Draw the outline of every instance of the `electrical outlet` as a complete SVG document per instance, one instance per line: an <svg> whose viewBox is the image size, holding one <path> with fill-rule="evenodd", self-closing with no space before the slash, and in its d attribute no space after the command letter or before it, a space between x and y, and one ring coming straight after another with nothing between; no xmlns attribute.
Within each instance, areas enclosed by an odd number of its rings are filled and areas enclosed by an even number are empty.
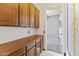
<svg viewBox="0 0 79 59"><path fill-rule="evenodd" d="M43 32L45 35L45 30Z"/></svg>
<svg viewBox="0 0 79 59"><path fill-rule="evenodd" d="M28 35L30 33L29 29L28 31Z"/></svg>

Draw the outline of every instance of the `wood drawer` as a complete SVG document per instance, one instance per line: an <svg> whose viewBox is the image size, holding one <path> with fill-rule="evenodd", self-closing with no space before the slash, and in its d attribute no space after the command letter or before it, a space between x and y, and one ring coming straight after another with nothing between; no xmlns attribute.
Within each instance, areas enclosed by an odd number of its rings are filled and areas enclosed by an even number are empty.
<svg viewBox="0 0 79 59"><path fill-rule="evenodd" d="M27 52L27 56L35 56L35 52L36 52L35 46L33 47L28 51Z"/></svg>
<svg viewBox="0 0 79 59"><path fill-rule="evenodd" d="M36 43L36 56L40 55L41 51L41 41L40 41Z"/></svg>
<svg viewBox="0 0 79 59"><path fill-rule="evenodd" d="M27 51L33 47L34 45L35 47L35 41L32 41L34 42L30 42L27 46L26 45Z"/></svg>
<svg viewBox="0 0 79 59"><path fill-rule="evenodd" d="M25 48L22 48L18 50L11 54L9 55L12 56L24 56L25 54Z"/></svg>

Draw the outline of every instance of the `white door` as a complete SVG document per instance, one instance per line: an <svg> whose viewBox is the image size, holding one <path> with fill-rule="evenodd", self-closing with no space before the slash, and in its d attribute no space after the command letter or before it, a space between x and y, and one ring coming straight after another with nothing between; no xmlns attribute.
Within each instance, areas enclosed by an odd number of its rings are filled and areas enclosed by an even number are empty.
<svg viewBox="0 0 79 59"><path fill-rule="evenodd" d="M59 34L59 16L57 15L53 16L47 16L47 50L59 53L61 53L60 41Z"/></svg>

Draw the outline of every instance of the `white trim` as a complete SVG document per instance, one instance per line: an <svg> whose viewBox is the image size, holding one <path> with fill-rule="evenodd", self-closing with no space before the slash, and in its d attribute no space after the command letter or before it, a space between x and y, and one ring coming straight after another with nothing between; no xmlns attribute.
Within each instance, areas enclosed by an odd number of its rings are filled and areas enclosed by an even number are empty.
<svg viewBox="0 0 79 59"><path fill-rule="evenodd" d="M50 9L46 11L46 15L49 16L59 15L60 13L60 9L58 8L52 8L54 9Z"/></svg>

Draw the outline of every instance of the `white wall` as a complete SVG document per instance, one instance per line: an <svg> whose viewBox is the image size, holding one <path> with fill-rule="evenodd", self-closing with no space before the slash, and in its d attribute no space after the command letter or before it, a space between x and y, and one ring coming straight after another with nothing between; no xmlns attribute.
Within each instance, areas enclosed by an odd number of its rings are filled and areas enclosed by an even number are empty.
<svg viewBox="0 0 79 59"><path fill-rule="evenodd" d="M68 4L68 37L67 41L68 39L67 43L68 41L67 45L68 43L68 48L67 48L69 55L74 55L74 8L73 4Z"/></svg>
<svg viewBox="0 0 79 59"><path fill-rule="evenodd" d="M36 29L32 28L28 28L18 27L1 27L0 25L0 44L4 43L18 39L24 37L30 36L36 34ZM30 33L28 35L28 31L29 29Z"/></svg>
<svg viewBox="0 0 79 59"><path fill-rule="evenodd" d="M76 3L76 11L75 9L76 15L76 55L79 56L79 3Z"/></svg>
<svg viewBox="0 0 79 59"><path fill-rule="evenodd" d="M76 20L75 18L76 22L76 33L75 33L74 32L74 4L68 4L68 29L69 27L68 31L69 29L68 34L68 52L70 55L74 55L74 48L75 48L75 54L75 55L79 56L79 4L77 2L76 5L75 14ZM74 38L74 34L76 34L76 38L74 39ZM74 42L75 39L76 41L75 43ZM75 44L76 44L75 47L74 47L74 45Z"/></svg>
<svg viewBox="0 0 79 59"><path fill-rule="evenodd" d="M75 48L75 55L79 56L79 3L76 3L76 4L75 8L76 6L75 13L76 20L75 18L76 22L76 33L74 33L74 4L70 3L68 5L68 10L67 14L68 18L68 23L67 21L68 25L68 31L67 35L68 33L67 46L67 54L73 56L74 54L74 48ZM74 39L74 34L76 34L76 39ZM76 40L75 44L74 41L74 40ZM74 43L75 45L76 43L75 47L74 47Z"/></svg>

